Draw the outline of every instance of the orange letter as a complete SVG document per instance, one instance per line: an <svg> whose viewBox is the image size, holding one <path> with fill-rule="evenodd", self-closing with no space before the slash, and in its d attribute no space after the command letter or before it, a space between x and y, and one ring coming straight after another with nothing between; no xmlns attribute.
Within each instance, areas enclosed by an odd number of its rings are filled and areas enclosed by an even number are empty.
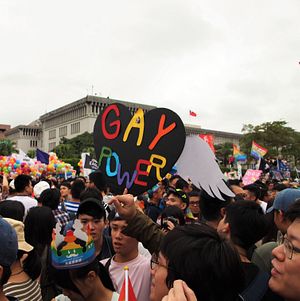
<svg viewBox="0 0 300 301"><path fill-rule="evenodd" d="M147 171L149 175L152 166L156 167L156 177L159 182L160 180L161 182L162 178L160 174L160 169L164 168L166 164L166 158L162 156L156 154L152 154L149 161L152 163L152 164L148 166ZM162 162L159 164L154 162L154 159L158 159Z"/></svg>
<svg viewBox="0 0 300 301"><path fill-rule="evenodd" d="M168 126L168 127L164 129L164 125L166 117L163 113L160 119L158 131L156 136L151 143L148 148L150 149L148 150L153 150L153 149L161 138L165 135L172 131L176 126L176 123L174 122Z"/></svg>

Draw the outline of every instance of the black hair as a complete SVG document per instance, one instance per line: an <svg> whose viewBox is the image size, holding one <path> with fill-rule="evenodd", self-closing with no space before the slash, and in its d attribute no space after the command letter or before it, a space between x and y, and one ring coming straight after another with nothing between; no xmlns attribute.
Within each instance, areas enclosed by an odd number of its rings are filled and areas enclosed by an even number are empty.
<svg viewBox="0 0 300 301"><path fill-rule="evenodd" d="M81 198L80 197L80 195L85 189L85 183L81 180L77 179L72 183L71 188L71 192L72 198L77 199Z"/></svg>
<svg viewBox="0 0 300 301"><path fill-rule="evenodd" d="M31 176L22 174L20 175L19 175L15 178L14 183L16 192L23 192L25 190L26 186L28 186L32 180Z"/></svg>
<svg viewBox="0 0 300 301"><path fill-rule="evenodd" d="M268 226L268 222L266 218L260 205L252 201L241 200L241 201L230 204L226 207L226 215L225 222L229 223L230 227L230 234L232 242L237 245L247 250L267 234Z"/></svg>
<svg viewBox="0 0 300 301"><path fill-rule="evenodd" d="M215 301L221 300L226 301L236 300L244 285L244 274L239 256L231 243L220 237L214 229L204 224L191 224L183 226L177 227L171 231L163 238L160 251L167 261L168 265L168 272L166 280L166 284L170 289L175 280L180 279L186 282L189 287L193 290L198 300Z"/></svg>
<svg viewBox="0 0 300 301"><path fill-rule="evenodd" d="M66 188L71 189L71 183L68 181L64 181L60 184L60 188L62 186L68 187Z"/></svg>
<svg viewBox="0 0 300 301"><path fill-rule="evenodd" d="M192 190L192 191L188 193L188 197L190 198L191 197L199 197L200 200L201 195L201 191L199 190Z"/></svg>
<svg viewBox="0 0 300 301"><path fill-rule="evenodd" d="M34 207L29 210L24 222L25 227L24 228L25 236L25 240L36 249L39 255L41 256L46 246L50 245L52 238L52 230L56 224L55 219L51 209L48 207Z"/></svg>
<svg viewBox="0 0 300 301"><path fill-rule="evenodd" d="M89 202L85 202L79 205L79 207L77 212L77 216L78 218L80 214L85 214L91 216L95 219L104 219L105 222L106 218L106 212L102 202L99 200L91 198L93 201ZM94 201L98 202L98 204L97 205Z"/></svg>
<svg viewBox="0 0 300 301"><path fill-rule="evenodd" d="M284 214L285 218L286 219L291 222L293 222L297 219L300 219L300 199L297 199L294 203L289 206L288 209Z"/></svg>
<svg viewBox="0 0 300 301"><path fill-rule="evenodd" d="M281 191L288 188L287 187L287 186L281 183L275 183L273 187L273 190L276 191L280 192Z"/></svg>
<svg viewBox="0 0 300 301"><path fill-rule="evenodd" d="M175 185L176 189L180 189L183 190L184 188L188 188L189 186L188 182L186 182L183 178L179 178Z"/></svg>
<svg viewBox="0 0 300 301"><path fill-rule="evenodd" d="M104 175L100 170L97 170L89 174L89 178L90 182L94 183L97 188L101 191L102 191L106 192L107 188L107 183L106 179Z"/></svg>
<svg viewBox="0 0 300 301"><path fill-rule="evenodd" d="M10 266L2 265L1 265L3 269L2 277L0 279L0 287L4 287L2 286L7 283L11 275L11 270Z"/></svg>
<svg viewBox="0 0 300 301"><path fill-rule="evenodd" d="M222 197L223 196L224 200L219 199L211 196L203 190L202 190L200 194L200 202L199 204L201 213L204 219L208 221L217 221L221 219L222 217L220 210L227 207L233 200L229 197L221 193Z"/></svg>
<svg viewBox="0 0 300 301"><path fill-rule="evenodd" d="M99 277L104 287L112 291L115 291L113 284L108 272L104 266L96 258L92 263L80 268L68 270L69 269L56 269L53 267L50 268L50 271L56 284L64 289L68 289L77 293L81 294L79 290L72 280L71 273L73 278L81 279L85 277L90 271L94 271Z"/></svg>
<svg viewBox="0 0 300 301"><path fill-rule="evenodd" d="M125 220L124 218L117 213L115 209L112 209L108 215L108 220L109 222L119 220Z"/></svg>
<svg viewBox="0 0 300 301"><path fill-rule="evenodd" d="M227 183L229 186L233 185L240 186L240 184L241 180L237 179L229 179L228 178Z"/></svg>
<svg viewBox="0 0 300 301"><path fill-rule="evenodd" d="M19 202L12 200L7 199L5 200L0 202L0 215L3 217L10 218L23 222L25 212L25 208L23 204L20 202Z"/></svg>
<svg viewBox="0 0 300 301"><path fill-rule="evenodd" d="M46 206L53 210L55 210L57 209L60 202L60 191L56 188L50 188L43 191L40 196L39 201L43 206Z"/></svg>
<svg viewBox="0 0 300 301"><path fill-rule="evenodd" d="M103 198L101 193L100 190L95 187L91 188L86 188L80 195L80 202L88 198L93 198L97 199L102 202Z"/></svg>
<svg viewBox="0 0 300 301"><path fill-rule="evenodd" d="M23 269L26 274L33 280L37 279L40 276L42 267L41 260L40 256L38 255L36 250L34 249L29 252L28 253L22 250L18 250L17 257L20 260L24 254L27 254L28 255L24 261L23 262Z"/></svg>
<svg viewBox="0 0 300 301"><path fill-rule="evenodd" d="M256 184L248 184L250 185L245 185L243 188L243 190L247 190L249 191L255 196L256 200L260 198L261 196L260 187Z"/></svg>
<svg viewBox="0 0 300 301"><path fill-rule="evenodd" d="M162 211L161 216L161 227L164 219L168 217L173 217L179 220L179 225L183 225L185 224L185 220L184 215L181 209L180 209L176 206L168 206Z"/></svg>

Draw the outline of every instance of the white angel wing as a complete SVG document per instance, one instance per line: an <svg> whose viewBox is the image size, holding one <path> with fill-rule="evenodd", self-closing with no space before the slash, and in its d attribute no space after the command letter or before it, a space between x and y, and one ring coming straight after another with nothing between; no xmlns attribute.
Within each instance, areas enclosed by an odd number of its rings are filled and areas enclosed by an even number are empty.
<svg viewBox="0 0 300 301"><path fill-rule="evenodd" d="M200 188L206 191L211 197L215 197L219 199L224 200L221 193L230 197L234 197L233 193L226 185L223 179L223 175L216 161L216 157L206 142L198 136L187 136L184 149L176 165L177 169L177 173L185 179L189 178L195 186Z"/></svg>

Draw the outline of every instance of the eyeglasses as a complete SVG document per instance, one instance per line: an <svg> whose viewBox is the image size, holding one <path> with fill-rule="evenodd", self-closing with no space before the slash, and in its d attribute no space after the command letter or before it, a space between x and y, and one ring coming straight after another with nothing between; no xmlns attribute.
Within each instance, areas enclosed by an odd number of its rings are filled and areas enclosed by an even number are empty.
<svg viewBox="0 0 300 301"><path fill-rule="evenodd" d="M193 206L199 206L199 202L195 201L197 202L192 202L194 201L191 202L190 200L189 204Z"/></svg>
<svg viewBox="0 0 300 301"><path fill-rule="evenodd" d="M300 248L295 247L289 239L285 236L283 238L282 244L283 243L286 256L287 256L287 258L291 260L293 256L294 253L298 253L299 255L300 251Z"/></svg>
<svg viewBox="0 0 300 301"><path fill-rule="evenodd" d="M165 265L159 263L158 258L156 254L153 254L150 261L150 266L152 270L156 270L159 266L166 268L167 269L169 268Z"/></svg>

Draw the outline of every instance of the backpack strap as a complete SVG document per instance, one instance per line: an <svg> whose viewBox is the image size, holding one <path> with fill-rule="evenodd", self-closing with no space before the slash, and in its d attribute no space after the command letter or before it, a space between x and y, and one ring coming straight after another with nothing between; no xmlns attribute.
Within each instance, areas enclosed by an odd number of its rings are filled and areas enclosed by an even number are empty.
<svg viewBox="0 0 300 301"><path fill-rule="evenodd" d="M260 271L246 289L241 293L242 298L246 301L257 301L261 300L266 293L268 289L268 283L270 276L269 274Z"/></svg>

